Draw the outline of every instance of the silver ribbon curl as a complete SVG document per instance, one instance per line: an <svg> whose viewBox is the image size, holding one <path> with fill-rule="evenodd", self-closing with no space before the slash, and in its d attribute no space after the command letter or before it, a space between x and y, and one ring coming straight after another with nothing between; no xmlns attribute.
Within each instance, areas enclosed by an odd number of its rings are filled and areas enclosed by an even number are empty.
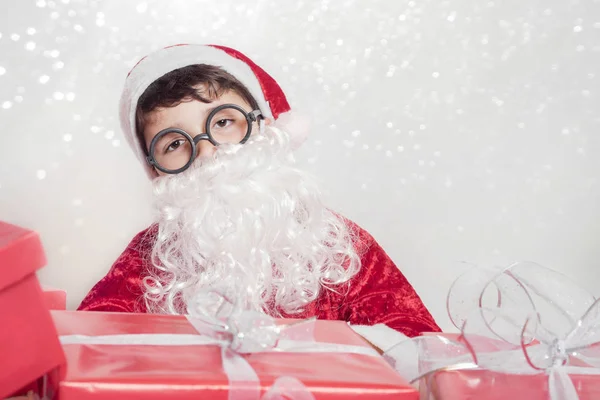
<svg viewBox="0 0 600 400"><path fill-rule="evenodd" d="M453 339L442 335L427 335L401 342L386 352L384 356L396 370L412 383L428 381L438 372L456 370L483 369L499 373L529 375L544 373L548 376L548 399L553 400L578 400L579 396L570 375L600 375L600 301L561 274L531 262L520 262L503 269L490 269L474 268L461 276L454 282L447 296L447 309L452 322L462 332ZM411 352L413 356L412 364L406 361Z"/></svg>

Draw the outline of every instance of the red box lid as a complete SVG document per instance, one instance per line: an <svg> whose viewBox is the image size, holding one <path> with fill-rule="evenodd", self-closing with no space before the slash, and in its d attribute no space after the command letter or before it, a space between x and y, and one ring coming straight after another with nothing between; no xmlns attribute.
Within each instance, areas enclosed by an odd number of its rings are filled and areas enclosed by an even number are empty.
<svg viewBox="0 0 600 400"><path fill-rule="evenodd" d="M0 221L0 291L21 280L46 264L46 258L41 241L37 233L8 223Z"/></svg>
<svg viewBox="0 0 600 400"><path fill-rule="evenodd" d="M66 305L67 295L66 291L42 285L41 284L44 299L46 306L49 310L66 310Z"/></svg>

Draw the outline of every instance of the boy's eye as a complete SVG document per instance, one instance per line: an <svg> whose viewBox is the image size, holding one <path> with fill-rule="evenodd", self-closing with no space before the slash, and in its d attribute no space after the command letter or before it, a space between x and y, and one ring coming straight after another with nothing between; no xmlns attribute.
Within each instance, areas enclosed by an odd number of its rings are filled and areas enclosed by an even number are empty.
<svg viewBox="0 0 600 400"><path fill-rule="evenodd" d="M186 139L179 139L172 142L167 146L166 151L167 152L171 152L176 150L182 145L185 140Z"/></svg>
<svg viewBox="0 0 600 400"><path fill-rule="evenodd" d="M233 121L232 119L221 119L217 121L214 126L219 128L223 128L230 125Z"/></svg>

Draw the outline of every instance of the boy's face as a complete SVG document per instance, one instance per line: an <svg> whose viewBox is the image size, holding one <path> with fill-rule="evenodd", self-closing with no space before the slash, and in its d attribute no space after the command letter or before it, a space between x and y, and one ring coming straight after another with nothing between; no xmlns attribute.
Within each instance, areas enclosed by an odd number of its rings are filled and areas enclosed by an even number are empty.
<svg viewBox="0 0 600 400"><path fill-rule="evenodd" d="M146 145L148 151L153 138L161 131L168 128L177 128L187 132L192 138L205 132L204 131L207 119L211 111L217 107L224 104L234 104L240 106L248 113L254 111L251 107L243 98L233 91L227 91L210 103L206 103L196 100L183 101L179 104L173 107L165 108L157 108L148 115L148 121L143 132ZM213 155L217 148L207 140L200 140L197 144L197 157L209 157ZM258 132L258 123L254 122L252 128L252 134ZM155 169L158 175L166 175L162 171ZM202 85L197 89L204 91Z"/></svg>

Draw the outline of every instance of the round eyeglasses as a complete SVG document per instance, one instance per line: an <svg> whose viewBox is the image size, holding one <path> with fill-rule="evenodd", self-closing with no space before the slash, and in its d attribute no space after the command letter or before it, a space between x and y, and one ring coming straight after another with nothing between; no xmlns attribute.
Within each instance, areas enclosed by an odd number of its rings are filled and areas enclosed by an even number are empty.
<svg viewBox="0 0 600 400"><path fill-rule="evenodd" d="M207 140L215 146L222 144L244 144L249 138L252 131L252 123L264 118L259 109L248 113L241 107L234 104L224 104L211 111L206 121L205 132L193 137L183 130L176 128L168 128L161 131L151 140L147 162L161 171L168 174L177 174L186 170L194 161L198 155L197 144L202 140Z"/></svg>

